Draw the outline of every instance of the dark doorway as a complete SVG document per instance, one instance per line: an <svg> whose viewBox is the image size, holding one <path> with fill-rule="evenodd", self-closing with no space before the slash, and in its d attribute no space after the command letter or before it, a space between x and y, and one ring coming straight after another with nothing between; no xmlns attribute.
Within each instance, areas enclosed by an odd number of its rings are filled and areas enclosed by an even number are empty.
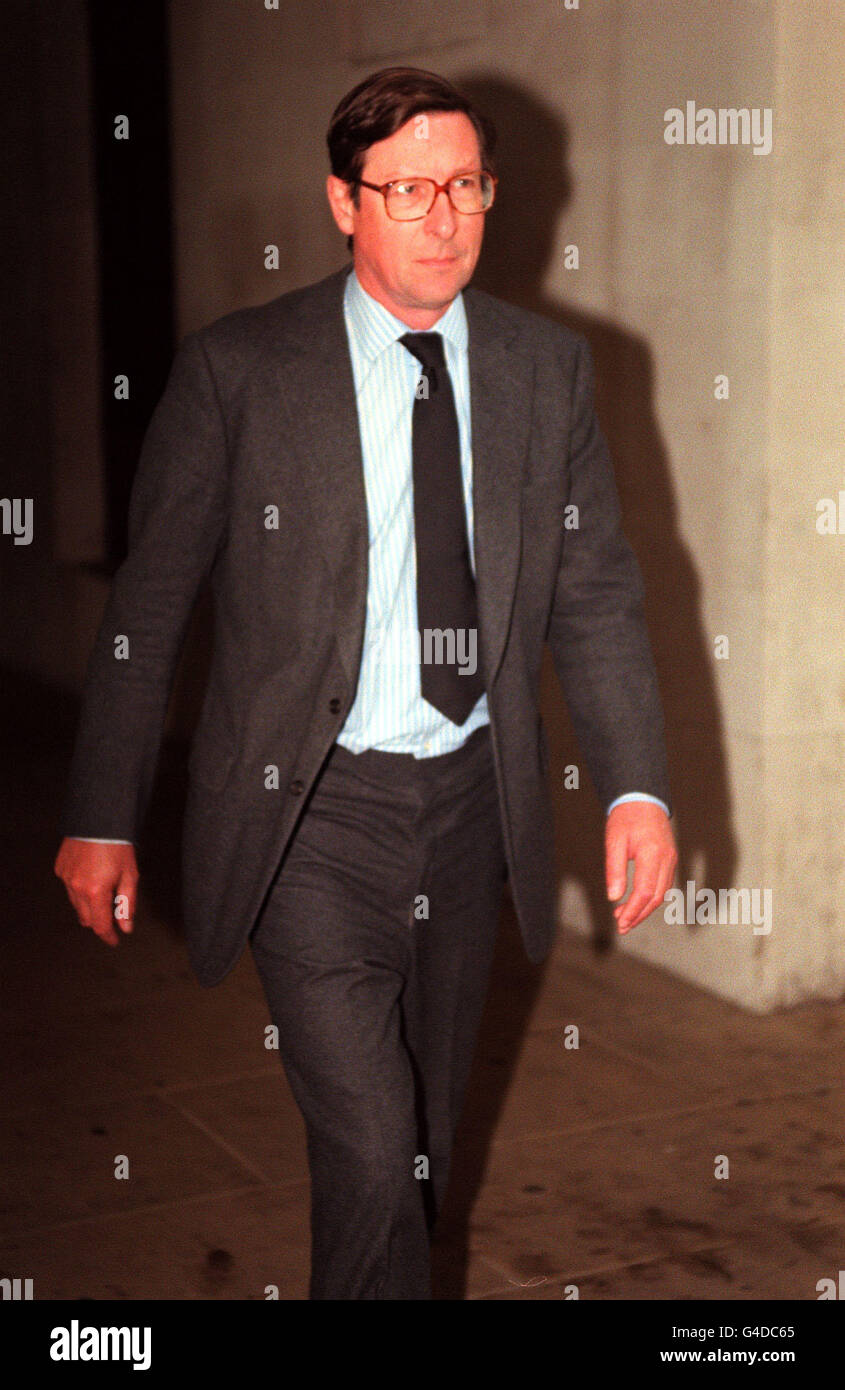
<svg viewBox="0 0 845 1390"><path fill-rule="evenodd" d="M106 489L106 565L112 572L125 555L129 495L143 437L153 409L164 388L173 351L173 302L168 25L166 0L145 0L141 3L117 3L113 0L89 0L88 11L92 61L93 120L96 163L98 266L100 283L101 399ZM115 377L128 377L128 397L116 397Z"/></svg>

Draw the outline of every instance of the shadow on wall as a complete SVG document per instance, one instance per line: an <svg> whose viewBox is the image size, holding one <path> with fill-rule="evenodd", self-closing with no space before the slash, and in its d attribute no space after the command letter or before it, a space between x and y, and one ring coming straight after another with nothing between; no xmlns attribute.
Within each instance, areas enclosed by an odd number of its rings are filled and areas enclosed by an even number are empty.
<svg viewBox="0 0 845 1390"><path fill-rule="evenodd" d="M562 323L588 339L595 361L597 410L613 459L626 530L642 569L647 593L647 619L665 707L671 782L679 843L678 879L717 889L732 884L736 858L721 721L712 671L712 639L702 628L699 607L700 586L693 562L680 534L668 458L653 408L653 362L649 344L618 324L569 305L544 284L558 232L574 191L568 164L568 132L559 115L530 91L498 76L475 73L455 82L495 122L498 130L497 171L500 179L496 205L487 219L484 247L473 284L503 299ZM547 652L543 678L542 708L551 746L559 874L587 903L596 945L608 947L615 938L615 924L604 893L603 814L583 766ZM582 769L581 790L563 790L564 767L575 762Z"/></svg>

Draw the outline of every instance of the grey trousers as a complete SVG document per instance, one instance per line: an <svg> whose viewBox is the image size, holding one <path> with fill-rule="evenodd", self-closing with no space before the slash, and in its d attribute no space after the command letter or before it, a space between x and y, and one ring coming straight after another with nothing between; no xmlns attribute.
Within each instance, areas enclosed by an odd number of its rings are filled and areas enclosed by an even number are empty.
<svg viewBox="0 0 845 1390"><path fill-rule="evenodd" d="M311 1299L430 1299L430 1238L444 1197L453 1145L487 988L499 919L505 865L489 728L481 728L456 752L426 759L371 750L357 756L334 744L251 936L251 948L278 1035L281 1062L306 1124L311 1182Z"/></svg>

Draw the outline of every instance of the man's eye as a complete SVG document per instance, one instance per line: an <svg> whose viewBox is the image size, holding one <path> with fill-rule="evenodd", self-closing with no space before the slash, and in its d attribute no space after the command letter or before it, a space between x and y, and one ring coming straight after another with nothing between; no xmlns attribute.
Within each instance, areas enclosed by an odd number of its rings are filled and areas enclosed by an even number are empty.
<svg viewBox="0 0 845 1390"><path fill-rule="evenodd" d="M418 184L411 182L402 182L394 184L393 191L403 196L407 196L412 195L418 191Z"/></svg>

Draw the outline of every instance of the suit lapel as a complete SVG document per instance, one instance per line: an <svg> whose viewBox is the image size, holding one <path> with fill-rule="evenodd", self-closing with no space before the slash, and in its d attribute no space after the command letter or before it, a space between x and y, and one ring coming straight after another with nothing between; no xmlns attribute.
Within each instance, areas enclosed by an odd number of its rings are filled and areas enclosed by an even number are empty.
<svg viewBox="0 0 845 1390"><path fill-rule="evenodd" d="M368 524L362 453L352 370L343 314L345 269L303 293L294 330L286 334L285 357L280 366L279 383L288 418L289 434L298 463L304 498L310 510L315 540L334 582L336 638L352 690L357 684L366 615L368 575ZM508 630L520 560L521 488L529 435L533 386L533 362L512 322L492 298L470 289L465 292L468 334L473 472L474 543L481 640L488 686L498 670Z"/></svg>
<svg viewBox="0 0 845 1390"><path fill-rule="evenodd" d="M519 332L493 299L470 289L464 293L469 330L469 356L473 478L474 541L479 619L488 686L492 685L502 656L510 622L521 554L521 490L529 437L533 388L533 360L521 341Z"/></svg>
<svg viewBox="0 0 845 1390"><path fill-rule="evenodd" d="M365 623L368 576L368 526L362 455L352 370L343 315L343 296L347 270L319 283L303 300L293 351L281 370L281 381L288 411L290 436L298 462L304 500L310 511L315 540L334 582L336 639L352 690L356 688Z"/></svg>

